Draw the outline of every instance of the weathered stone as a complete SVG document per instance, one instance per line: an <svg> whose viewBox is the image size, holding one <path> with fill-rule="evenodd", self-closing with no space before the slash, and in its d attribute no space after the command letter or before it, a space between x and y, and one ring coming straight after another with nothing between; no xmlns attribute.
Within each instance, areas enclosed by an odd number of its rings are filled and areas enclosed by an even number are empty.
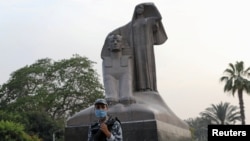
<svg viewBox="0 0 250 141"><path fill-rule="evenodd" d="M191 141L191 135L189 130L189 126L183 121L177 117L165 103L157 92L141 92L135 94L136 103L128 104L126 105L118 103L109 107L109 113L114 117L118 117L122 123L123 135L124 141L167 141L165 140L174 141ZM68 119L67 124L65 137L65 141L79 141L83 139L87 139L87 133L89 124L94 121L97 120L94 115L94 110L92 106L88 108L81 111L75 115Z"/></svg>

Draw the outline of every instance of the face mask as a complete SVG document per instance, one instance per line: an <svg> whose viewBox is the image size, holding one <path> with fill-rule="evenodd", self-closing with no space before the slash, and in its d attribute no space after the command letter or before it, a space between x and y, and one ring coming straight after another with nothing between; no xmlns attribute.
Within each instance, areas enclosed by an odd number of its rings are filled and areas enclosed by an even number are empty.
<svg viewBox="0 0 250 141"><path fill-rule="evenodd" d="M96 108L95 113L96 117L98 118L102 118L106 117L107 113L105 110L97 110Z"/></svg>

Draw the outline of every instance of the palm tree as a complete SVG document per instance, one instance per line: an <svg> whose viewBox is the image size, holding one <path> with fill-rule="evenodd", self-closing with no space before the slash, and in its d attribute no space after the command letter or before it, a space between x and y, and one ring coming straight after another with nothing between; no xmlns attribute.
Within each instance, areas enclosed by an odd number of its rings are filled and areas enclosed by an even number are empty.
<svg viewBox="0 0 250 141"><path fill-rule="evenodd" d="M216 105L212 104L211 103L211 107L206 108L205 111L200 113L200 114L202 117L211 121L211 123L220 124L222 125L235 124L236 121L240 121L241 119L239 108L236 106L230 105L230 103L226 102L225 103L221 102L220 103Z"/></svg>
<svg viewBox="0 0 250 141"><path fill-rule="evenodd" d="M225 81L224 92L231 92L234 97L234 95L237 90L239 100L239 104L241 117L242 125L245 125L245 116L244 107L243 96L243 92L246 92L248 95L250 91L250 83L248 79L245 78L249 76L250 76L250 67L248 67L245 71L244 68L244 62L242 61L238 62L238 60L234 66L232 63L229 63L229 68L228 68L223 72L227 75L221 77L220 80L221 82Z"/></svg>

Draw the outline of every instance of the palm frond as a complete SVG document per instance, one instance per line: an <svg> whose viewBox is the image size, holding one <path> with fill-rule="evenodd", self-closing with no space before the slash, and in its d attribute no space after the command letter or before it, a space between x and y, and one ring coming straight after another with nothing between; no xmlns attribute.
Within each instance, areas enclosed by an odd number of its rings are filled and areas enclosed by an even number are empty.
<svg viewBox="0 0 250 141"><path fill-rule="evenodd" d="M202 117L212 121L213 123L220 124L233 124L241 119L240 116L240 112L238 107L236 106L230 105L230 103L226 102L225 103L221 102L219 104L215 105L216 104L211 104L211 107L206 108L205 111L200 113L200 114Z"/></svg>
<svg viewBox="0 0 250 141"><path fill-rule="evenodd" d="M229 63L229 67L235 72L235 68L233 64L231 63Z"/></svg>
<svg viewBox="0 0 250 141"><path fill-rule="evenodd" d="M220 82L226 81L224 82L228 81L229 77L225 76L224 76L220 78Z"/></svg>
<svg viewBox="0 0 250 141"><path fill-rule="evenodd" d="M249 67L245 70L244 71L244 75L248 77L250 77L250 67Z"/></svg>
<svg viewBox="0 0 250 141"><path fill-rule="evenodd" d="M231 69L227 69L223 72L226 74L230 76L230 77L234 77L235 75L235 71Z"/></svg>

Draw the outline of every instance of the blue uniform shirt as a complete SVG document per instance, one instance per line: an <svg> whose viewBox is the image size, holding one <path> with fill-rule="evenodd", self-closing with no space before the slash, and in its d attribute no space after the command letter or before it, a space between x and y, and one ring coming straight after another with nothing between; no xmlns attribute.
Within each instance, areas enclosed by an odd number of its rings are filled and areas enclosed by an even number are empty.
<svg viewBox="0 0 250 141"><path fill-rule="evenodd" d="M106 141L123 141L122 132L122 130L121 125L119 121L115 120L115 121L110 130L112 131L110 131L111 133L111 137L109 138L105 137L106 139ZM94 141L93 136L94 136L92 132L93 129L91 128L99 128L95 126L99 126L99 123L95 123L94 126L92 125L89 126L88 135L88 140L86 141Z"/></svg>

